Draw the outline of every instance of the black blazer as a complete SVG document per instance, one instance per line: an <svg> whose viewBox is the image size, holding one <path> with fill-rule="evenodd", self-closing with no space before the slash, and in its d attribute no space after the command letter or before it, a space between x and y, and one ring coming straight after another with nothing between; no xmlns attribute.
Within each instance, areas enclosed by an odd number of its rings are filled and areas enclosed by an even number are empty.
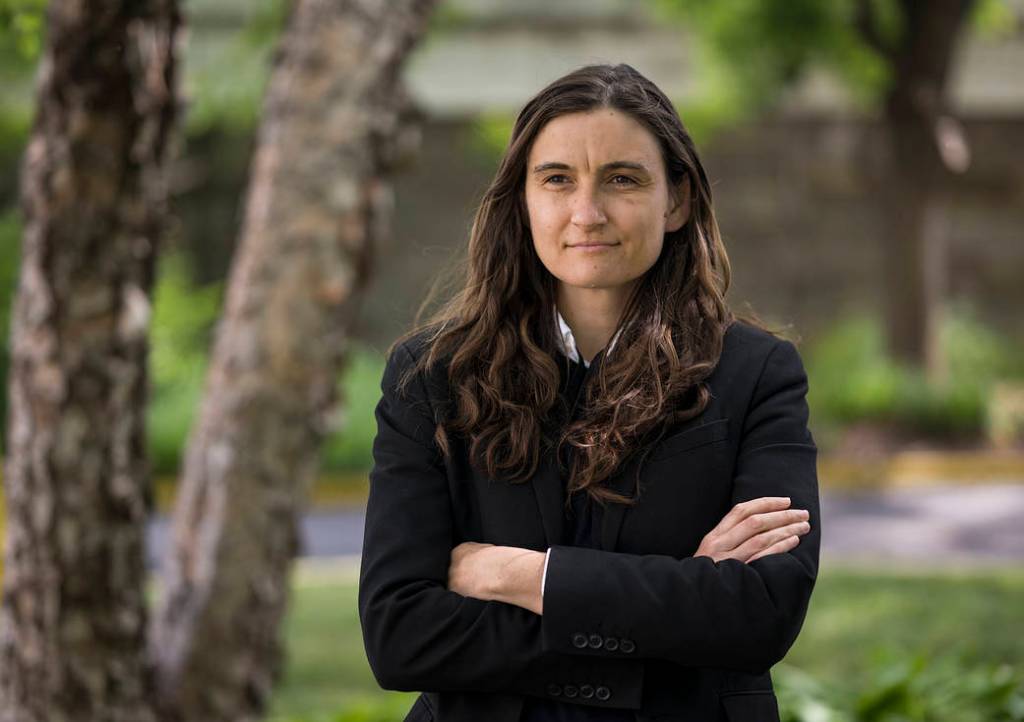
<svg viewBox="0 0 1024 722"><path fill-rule="evenodd" d="M448 402L447 376L441 365L413 380L403 397L394 388L400 373L425 350L421 335L398 347L389 358L382 381L361 564L358 600L365 650L372 670L382 688L422 692L406 719L448 722L517 722L525 694L585 705L636 710L637 720L767 722L779 719L769 668L784 657L801 628L817 573L820 533L815 444L807 426L806 373L794 344L738 321L727 330L720 362L707 381L713 398L703 414L669 429L640 466L641 492L637 506L607 505L602 518L600 550L561 545L564 490L553 454L543 458L540 469L527 484L493 481L469 467L464 442L452 438L450 460L444 460L432 439L436 421ZM541 616L511 604L464 597L446 589L451 548L466 540L551 551ZM808 509L811 528L794 550L746 562L692 557L702 539L736 503L762 496L791 496L793 509ZM637 461L631 461L608 482L620 491L632 495Z"/></svg>

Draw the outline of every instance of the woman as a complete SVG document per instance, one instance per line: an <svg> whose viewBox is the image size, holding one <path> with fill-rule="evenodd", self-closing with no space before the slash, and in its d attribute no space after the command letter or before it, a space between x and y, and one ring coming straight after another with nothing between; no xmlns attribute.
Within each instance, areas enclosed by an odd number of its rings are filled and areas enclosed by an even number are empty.
<svg viewBox="0 0 1024 722"><path fill-rule="evenodd" d="M368 660L382 688L422 691L406 720L529 722L560 720L720 720L760 722L779 719L769 669L786 654L802 624L817 572L819 542L816 449L807 427L806 374L793 344L731 314L724 301L730 269L712 208L710 185L681 119L662 92L630 66L587 66L556 80L525 105L471 230L464 287L425 325L395 342L384 371L360 576L359 609Z"/></svg>

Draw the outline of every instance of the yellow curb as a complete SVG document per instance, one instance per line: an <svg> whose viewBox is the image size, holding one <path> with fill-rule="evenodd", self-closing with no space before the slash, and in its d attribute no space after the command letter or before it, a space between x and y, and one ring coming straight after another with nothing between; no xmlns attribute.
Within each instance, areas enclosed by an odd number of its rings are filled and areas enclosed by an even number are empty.
<svg viewBox="0 0 1024 722"><path fill-rule="evenodd" d="M348 472L335 474L320 476L311 491L310 506L317 507L359 506L365 505L369 489L368 472ZM171 476L162 476L154 479L154 497L156 508L162 512L169 512L173 509L177 477Z"/></svg>
<svg viewBox="0 0 1024 722"><path fill-rule="evenodd" d="M819 482L823 488L840 489L871 489L923 487L954 483L965 485L1001 483L1024 483L1024 453L1015 451L939 451L913 450L872 458L829 455L818 457Z"/></svg>

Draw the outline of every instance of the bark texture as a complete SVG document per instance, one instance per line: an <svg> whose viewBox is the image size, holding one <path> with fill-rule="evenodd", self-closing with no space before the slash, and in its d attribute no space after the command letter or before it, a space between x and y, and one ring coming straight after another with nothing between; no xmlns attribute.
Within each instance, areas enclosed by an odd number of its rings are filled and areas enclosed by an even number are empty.
<svg viewBox="0 0 1024 722"><path fill-rule="evenodd" d="M885 101L888 149L879 184L884 191L881 197L888 219L888 236L886 240L886 323L888 348L894 357L913 366L926 369L932 380L941 380L944 374L939 338L939 328L947 286L946 221L942 198L948 190L950 175L965 170L970 159L961 127L949 111L947 95L948 74L973 0L899 0L904 25L898 41L892 45L885 43L872 10L872 0L860 0L860 25L864 38L888 60L893 77Z"/></svg>
<svg viewBox="0 0 1024 722"><path fill-rule="evenodd" d="M175 1L51 0L48 11L47 41L37 80L37 111L22 166L23 243L20 278L12 317L8 431L4 478L7 512L3 599L0 608L0 719L4 722L144 722L150 718L145 669L144 531L149 483L144 454L147 338L155 258L165 211L164 167L176 109L174 51L179 19Z"/></svg>
<svg viewBox="0 0 1024 722"><path fill-rule="evenodd" d="M399 76L403 61L425 29L434 0L299 0L293 6L275 59L252 167L243 226L212 356L203 402L188 445L173 526L173 545L163 573L163 589L150 640L162 717L169 720L238 721L260 718L284 662L279 628L287 605L289 567L298 550L298 524L323 439L338 417L336 383L359 291L368 277L373 243L386 233L392 198L384 176L417 145L418 138Z"/></svg>

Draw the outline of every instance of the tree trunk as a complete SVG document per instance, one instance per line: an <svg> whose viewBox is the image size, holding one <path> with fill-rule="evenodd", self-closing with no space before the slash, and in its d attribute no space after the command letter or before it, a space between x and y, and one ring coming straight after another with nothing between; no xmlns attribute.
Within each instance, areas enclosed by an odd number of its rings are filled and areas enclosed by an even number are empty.
<svg viewBox="0 0 1024 722"><path fill-rule="evenodd" d="M425 28L434 0L364 0L360 2L300 0L294 5L276 57L252 168L243 227L213 352L202 407L188 447L173 525L173 546L164 568L163 591L150 642L158 681L158 697L164 720L239 721L261 717L283 664L279 630L288 599L288 571L297 551L299 518L316 469L320 446L336 415L336 384L358 293L368 276L372 244L385 234L392 198L383 177L418 139L406 117L410 108L398 81L403 61Z"/></svg>
<svg viewBox="0 0 1024 722"><path fill-rule="evenodd" d="M885 308L887 344L892 357L909 365L925 369L930 379L937 381L945 375L939 337L948 270L946 266L946 220L943 196L951 172L966 169L965 143L957 125L948 114L946 96L948 71L971 4L971 0L901 0L905 28L898 48L887 51L894 77L884 106L887 126L888 160L880 183L889 232L885 242Z"/></svg>
<svg viewBox="0 0 1024 722"><path fill-rule="evenodd" d="M3 600L0 609L0 719L4 722L144 722L151 719L145 671L144 531L149 487L144 428L148 321L158 239L165 212L164 165L176 110L174 44L179 21L175 0L140 2L50 0L47 39L37 81L37 111L22 166L23 243L20 278L12 320L7 453L4 477L7 513Z"/></svg>

